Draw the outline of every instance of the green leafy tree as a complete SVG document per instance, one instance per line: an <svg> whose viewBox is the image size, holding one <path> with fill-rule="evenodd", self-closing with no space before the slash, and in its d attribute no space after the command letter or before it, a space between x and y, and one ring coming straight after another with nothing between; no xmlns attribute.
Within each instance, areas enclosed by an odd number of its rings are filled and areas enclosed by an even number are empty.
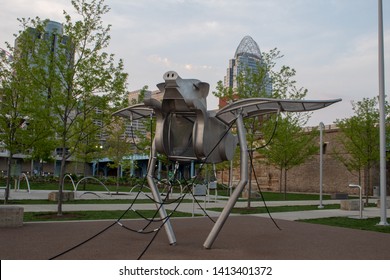
<svg viewBox="0 0 390 280"><path fill-rule="evenodd" d="M286 99L303 99L307 93L306 89L297 87L295 79L296 72L293 68L284 65L277 69L277 61L283 57L278 49L274 48L267 53L262 53L262 62L257 64L256 70L247 68L236 77L237 81L237 88L228 88L224 87L222 81L218 82L216 90L213 94L218 97L225 99L228 103L238 99L257 97L279 98ZM251 154L253 160L253 152L264 145L272 135L267 134L268 127L275 127L275 118L268 116L260 116L262 117L252 118L245 121L245 125L247 132L247 138L248 148ZM292 126L306 124L310 114L291 114L291 117L285 118L284 122L290 121ZM248 192L251 193L251 178L252 167L250 170ZM292 142L287 141L283 145L292 145ZM248 207L250 207L250 195L248 201ZM271 93L269 90L272 85ZM279 134L283 133L280 129Z"/></svg>
<svg viewBox="0 0 390 280"><path fill-rule="evenodd" d="M83 0L73 0L71 2L77 14L77 20L73 20L69 13L64 11L65 21L63 25L63 32L57 31L50 33L45 32L46 21L42 21L38 18L31 20L22 20L23 30L20 34L25 34L32 26L35 33L35 44L29 53L30 65L28 78L33 82L33 88L46 97L46 105L50 110L50 115L47 116L46 125L51 127L55 135L57 150L61 160L59 179L58 215L62 215L62 203L63 181L66 171L66 160L73 155L79 146L86 138L91 136L91 131L97 129L94 120L97 109L107 112L120 100L122 100L125 90L127 75L123 71L123 61L116 62L113 54L106 53L104 49L108 47L110 39L109 32L111 27L103 25L102 16L109 12L109 7L105 5L103 0L92 0L88 2Z"/></svg>
<svg viewBox="0 0 390 280"><path fill-rule="evenodd" d="M350 171L355 171L359 173L359 183L361 186L361 170L363 169L365 181L364 182L364 186L366 197L366 203L368 203L368 197L372 192L372 182L371 177L372 169L379 161L379 115L378 102L377 98L363 98L363 101L353 102L352 105L354 114L351 118L346 118L336 121L336 124L339 128L341 133L338 139L346 153L342 153L340 149L336 149L335 152L336 158L342 162ZM386 104L387 111L389 106Z"/></svg>
<svg viewBox="0 0 390 280"><path fill-rule="evenodd" d="M256 97L272 97L272 92L269 92L269 87L272 82L273 67L275 66L275 61L280 57L280 53L276 48L267 53L262 53L262 62L257 64L255 69L247 68L240 72L236 78L237 80L237 88L225 87L222 81L217 82L216 91L212 93L217 97L224 100L228 103L234 102L235 100ZM263 118L257 117L245 120L245 126L247 133L247 137L248 147L251 152L253 149L256 145L255 143L261 139L260 129ZM252 173L252 168L250 168L248 191L249 194L248 199L248 207L250 207L251 179ZM229 166L226 164L219 164L218 168L226 169ZM237 163L239 159L237 152L233 161Z"/></svg>
<svg viewBox="0 0 390 280"><path fill-rule="evenodd" d="M112 121L106 128L109 132L108 137L106 141L103 154L110 159L109 167L115 168L117 169L116 184L116 192L118 193L119 186L119 182L121 175L121 169L125 168L128 161L125 160L125 157L133 153L133 146L131 142L132 140L130 136L126 134L126 128L127 120L120 117L113 117Z"/></svg>
<svg viewBox="0 0 390 280"><path fill-rule="evenodd" d="M111 116L112 111L117 109L114 108L103 106L104 111L99 108L91 108L84 103L80 105L81 115L79 122L80 127L84 127L86 129L80 130L77 126L75 131L79 130L82 135L80 140L76 138L75 140L80 142L70 143L73 150L74 157L84 164L84 169L83 171L85 177L87 173L88 164L86 164L94 161L101 157L101 148L104 136L104 131L107 125L109 125L112 119ZM96 95L95 98L98 99L103 98ZM104 99L100 102L106 102ZM99 104L99 101L95 102Z"/></svg>
<svg viewBox="0 0 390 280"><path fill-rule="evenodd" d="M265 136L272 140L270 142L265 148L259 150L260 153L264 155L267 162L277 167L280 171L279 183L280 185L280 192L282 192L282 186L284 186L284 193L286 199L287 187L287 178L288 170L303 163L311 156L317 153L319 148L315 141L317 135L316 130L308 131L304 131L301 126L302 120L295 114L288 113L283 116L274 117L272 122L270 121L265 123L263 131Z"/></svg>
<svg viewBox="0 0 390 280"><path fill-rule="evenodd" d="M34 152L33 145L39 145L50 133L50 129L47 129L43 121L48 112L46 104L46 99L34 88L34 81L30 79L30 64L30 51L34 47L34 40L26 33L19 35L18 42L18 48L14 48L7 43L8 50L13 56L0 56L0 96L1 100L0 107L0 140L2 147L8 151L7 168L7 174L5 198L5 204L8 201L11 178L13 175L17 176L18 174L11 174L11 167L14 155L18 153L29 153Z"/></svg>
<svg viewBox="0 0 390 280"><path fill-rule="evenodd" d="M258 151L265 156L267 162L277 167L280 171L279 182L281 191L283 186L285 197L287 192L287 180L288 170L303 163L310 157L318 152L318 145L314 142L318 132L315 129L310 132L306 131L303 128L307 123L311 115L311 112L302 112L300 113L285 113L279 116L271 116L265 121L261 132L263 136L261 147ZM273 79L274 95L275 98L286 99L301 100L305 98L308 90L302 87L298 88L295 78L296 70L287 66L282 66L279 72L272 74Z"/></svg>

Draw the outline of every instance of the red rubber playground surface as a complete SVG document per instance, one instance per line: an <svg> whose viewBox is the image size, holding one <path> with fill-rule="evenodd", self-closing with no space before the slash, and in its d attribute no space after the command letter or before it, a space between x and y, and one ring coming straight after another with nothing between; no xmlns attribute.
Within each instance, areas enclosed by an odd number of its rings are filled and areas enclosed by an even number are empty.
<svg viewBox="0 0 390 280"><path fill-rule="evenodd" d="M180 259L184 260L195 259L216 259L220 260L229 259L298 260L335 260L341 259L350 260L367 259L390 260L390 234L319 225L281 220L277 220L280 230L267 218L244 216L231 216L227 221L211 249L204 249L203 244L213 225L208 218L180 218L172 219L172 224L178 243L174 246L169 245L164 228L153 239L155 232L150 234L142 234L129 231L116 224L84 244L62 255L58 255L99 233L113 223L112 221L25 223L21 228L0 228L0 259L5 260L24 260L37 259L44 260L59 256L55 259L88 260L95 260L138 259L141 255L143 259ZM145 227L145 221L137 220L127 220L121 222L129 228L138 229ZM158 227L158 224L152 224L151 229Z"/></svg>

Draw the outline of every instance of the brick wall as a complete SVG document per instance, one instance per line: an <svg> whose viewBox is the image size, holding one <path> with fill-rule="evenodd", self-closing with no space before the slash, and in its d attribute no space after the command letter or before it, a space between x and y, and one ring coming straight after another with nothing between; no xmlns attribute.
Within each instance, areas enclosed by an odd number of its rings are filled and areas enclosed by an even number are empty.
<svg viewBox="0 0 390 280"><path fill-rule="evenodd" d="M348 187L349 184L358 184L359 180L358 172L350 173L343 164L335 158L334 150L343 148L337 140L337 136L340 132L333 126L326 126L323 135L323 142L327 143L326 152L323 157L323 193L338 193L340 192L352 194L357 194L357 191ZM320 170L320 155L315 155L300 166L295 167L288 171L287 176L287 191L296 192L300 192L319 193ZM259 154L254 154L254 160L255 171L262 190L276 191L280 191L280 171L276 168L265 163L265 159ZM373 186L379 186L379 168L374 168L371 174ZM228 168L223 172L219 172L218 175L219 182L228 183ZM236 185L240 178L238 166L234 166L233 177L233 183ZM257 188L255 179L252 179L252 189L255 190ZM364 181L363 170L362 172L362 185ZM388 186L389 184L389 171L388 173Z"/></svg>

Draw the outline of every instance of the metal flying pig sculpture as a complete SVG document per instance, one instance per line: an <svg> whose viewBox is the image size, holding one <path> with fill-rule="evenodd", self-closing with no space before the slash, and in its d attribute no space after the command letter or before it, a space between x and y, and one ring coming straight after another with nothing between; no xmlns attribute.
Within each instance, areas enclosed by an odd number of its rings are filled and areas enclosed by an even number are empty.
<svg viewBox="0 0 390 280"><path fill-rule="evenodd" d="M162 219L167 219L167 214L162 204L162 200L153 178L155 170L157 153L165 154L170 160L181 162L188 162L194 160L209 163L216 163L233 159L235 148L239 143L240 149L240 180L238 184L208 236L203 246L207 249L211 247L218 235L248 180L248 161L246 135L243 119L271 113L284 112L299 112L310 111L323 108L342 100L340 99L322 101L292 100L261 98L249 98L236 101L219 110L207 110L207 97L209 90L209 84L195 79L182 79L174 70L164 73L164 82L157 85L163 97L161 102L149 96L145 96L144 103L131 106L118 111L114 115L125 117L134 120L150 116L150 114L154 114L156 118L156 132L153 140L148 168L147 177L148 184L157 203L156 206ZM176 244L176 239L170 222L168 219L164 225L170 244ZM234 121L237 129L237 135L233 135L229 130Z"/></svg>

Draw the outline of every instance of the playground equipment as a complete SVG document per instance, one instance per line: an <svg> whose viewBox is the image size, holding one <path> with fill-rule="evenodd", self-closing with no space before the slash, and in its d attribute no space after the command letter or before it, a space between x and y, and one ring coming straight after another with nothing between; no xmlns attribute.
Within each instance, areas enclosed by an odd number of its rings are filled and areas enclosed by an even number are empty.
<svg viewBox="0 0 390 280"><path fill-rule="evenodd" d="M207 110L207 97L209 90L209 84L195 79L182 79L174 70L164 73L164 82L157 85L162 95L162 102L149 96L145 96L143 104L137 104L117 111L114 115L135 120L148 117L152 114L156 117L156 131L150 151L150 158L147 175L147 181L152 193L162 220L166 220L164 225L170 244L176 244L176 239L170 222L167 218L167 214L162 204L162 200L153 176L155 172L157 160L157 153L164 154L169 160L186 163L193 161L205 163L217 163L232 160L237 143L240 147L240 181L230 197L226 205L208 236L203 246L210 249L218 235L248 180L248 152L246 140L246 132L243 119L256 117L266 114L285 112L299 112L319 110L342 100L340 99L322 101L290 100L263 98L251 98L238 100L219 110ZM235 136L230 130L235 124L237 134Z"/></svg>
<svg viewBox="0 0 390 280"><path fill-rule="evenodd" d="M91 179L98 182L101 186L102 185L110 196L111 197L112 195L110 191L106 185L98 179L97 178L88 176L81 179L76 183L74 181L70 174L66 174L63 179L63 184L66 178L70 178L74 190L74 194L76 198L77 192L77 191L79 184L83 181L87 181L85 180ZM100 197L97 193L90 191L85 191L84 193L79 196L80 197L88 193L95 195L98 197Z"/></svg>
<svg viewBox="0 0 390 280"><path fill-rule="evenodd" d="M15 178L15 191L19 191L20 189L20 184L23 179L26 180L27 186L27 191L29 194L31 190L29 180L27 174L23 173L22 172L18 178Z"/></svg>

